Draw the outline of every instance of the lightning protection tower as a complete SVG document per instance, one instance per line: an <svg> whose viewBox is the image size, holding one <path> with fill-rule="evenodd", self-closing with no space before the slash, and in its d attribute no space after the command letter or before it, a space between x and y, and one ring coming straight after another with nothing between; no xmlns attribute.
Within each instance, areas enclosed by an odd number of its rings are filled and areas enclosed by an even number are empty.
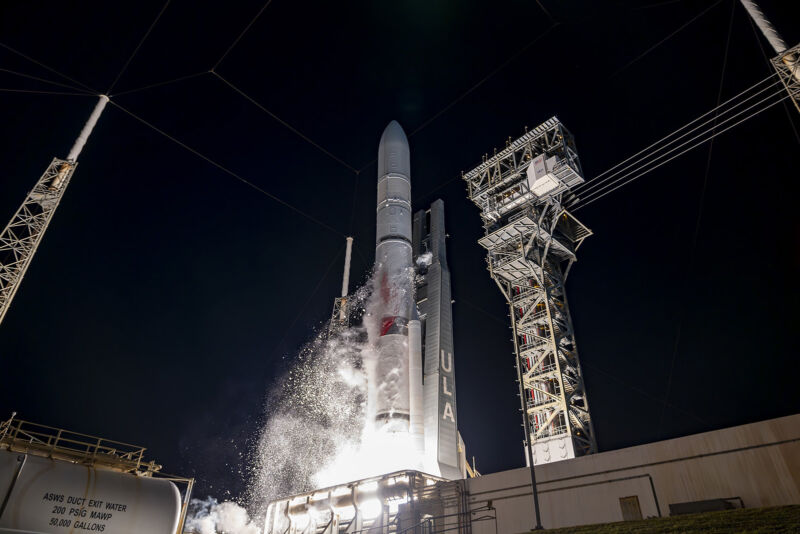
<svg viewBox="0 0 800 534"><path fill-rule="evenodd" d="M756 2L752 0L741 0L742 4L754 22L777 55L772 58L771 62L785 88L792 100L797 110L800 111L800 43L789 49L784 40L775 28L765 16Z"/></svg>
<svg viewBox="0 0 800 534"><path fill-rule="evenodd" d="M54 158L46 170L29 193L0 236L0 324L4 318L49 224L62 198L77 165L77 159L109 99L106 95L101 95L94 109L66 159Z"/></svg>
<svg viewBox="0 0 800 534"><path fill-rule="evenodd" d="M342 284L341 295L335 299L332 313L328 328L328 337L332 336L341 332L350 326L351 312L352 311L348 301L350 268L352 251L353 237L346 237L346 250Z"/></svg>
<svg viewBox="0 0 800 534"><path fill-rule="evenodd" d="M572 136L555 116L527 133L463 176L468 186L468 197L480 208L485 234L478 243L487 250L487 267L509 306L525 433L528 447L527 462L535 465L557 461L596 452L597 448L564 285L578 248L592 232L562 207L570 188L583 182L580 165Z"/></svg>

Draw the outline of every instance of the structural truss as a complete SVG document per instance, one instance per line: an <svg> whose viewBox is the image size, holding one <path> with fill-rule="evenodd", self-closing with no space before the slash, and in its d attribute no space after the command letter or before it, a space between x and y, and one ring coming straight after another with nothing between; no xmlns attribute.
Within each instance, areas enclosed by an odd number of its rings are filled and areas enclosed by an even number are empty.
<svg viewBox="0 0 800 534"><path fill-rule="evenodd" d="M777 56L772 59L772 63L780 78L784 86L791 97L796 108L800 113L800 43L792 48L785 50Z"/></svg>
<svg viewBox="0 0 800 534"><path fill-rule="evenodd" d="M592 232L562 207L571 187L584 182L572 136L555 117L551 119L509 144L506 148L463 176L468 185L468 197L480 208L485 232L479 243L486 249L488 270L506 299L509 307L526 434L530 441L534 465L596 452L596 443L564 285L567 275L576 258L575 251Z"/></svg>
<svg viewBox="0 0 800 534"><path fill-rule="evenodd" d="M350 315L347 296L343 296L335 299L330 321L328 327L328 333L329 337L339 334L350 326Z"/></svg>
<svg viewBox="0 0 800 534"><path fill-rule="evenodd" d="M0 236L0 323L2 323L15 294L47 228L69 182L77 163L55 158L33 188Z"/></svg>

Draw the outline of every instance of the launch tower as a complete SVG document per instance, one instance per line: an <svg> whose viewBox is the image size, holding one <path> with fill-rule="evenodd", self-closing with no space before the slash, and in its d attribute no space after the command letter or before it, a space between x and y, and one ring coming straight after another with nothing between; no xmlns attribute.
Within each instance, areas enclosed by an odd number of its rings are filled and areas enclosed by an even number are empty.
<svg viewBox="0 0 800 534"><path fill-rule="evenodd" d="M526 438L531 445L527 460L535 465L567 459L596 452L597 448L564 284L571 267L576 260L576 250L592 232L562 206L571 188L583 182L579 161L572 136L555 116L511 143L507 147L464 175L470 200L480 208L485 234L478 243L487 250L487 268L508 303Z"/></svg>

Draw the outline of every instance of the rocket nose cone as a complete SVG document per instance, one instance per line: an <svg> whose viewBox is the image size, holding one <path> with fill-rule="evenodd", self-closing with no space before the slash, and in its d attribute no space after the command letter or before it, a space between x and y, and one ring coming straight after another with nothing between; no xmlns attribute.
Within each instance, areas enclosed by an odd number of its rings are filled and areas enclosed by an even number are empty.
<svg viewBox="0 0 800 534"><path fill-rule="evenodd" d="M410 178L410 152L406 135L399 123L393 120L389 124L383 132L380 142L378 160L378 177L391 173L401 174Z"/></svg>

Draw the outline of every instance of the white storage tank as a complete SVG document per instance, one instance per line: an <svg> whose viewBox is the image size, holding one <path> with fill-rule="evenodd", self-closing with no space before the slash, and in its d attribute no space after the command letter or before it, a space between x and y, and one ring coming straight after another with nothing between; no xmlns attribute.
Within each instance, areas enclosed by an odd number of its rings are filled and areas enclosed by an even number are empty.
<svg viewBox="0 0 800 534"><path fill-rule="evenodd" d="M175 484L168 480L141 476L11 451L0 451L0 506L5 502L0 519L0 532L6 529L52 534L100 533L109 534L176 534L181 513L181 496Z"/></svg>

